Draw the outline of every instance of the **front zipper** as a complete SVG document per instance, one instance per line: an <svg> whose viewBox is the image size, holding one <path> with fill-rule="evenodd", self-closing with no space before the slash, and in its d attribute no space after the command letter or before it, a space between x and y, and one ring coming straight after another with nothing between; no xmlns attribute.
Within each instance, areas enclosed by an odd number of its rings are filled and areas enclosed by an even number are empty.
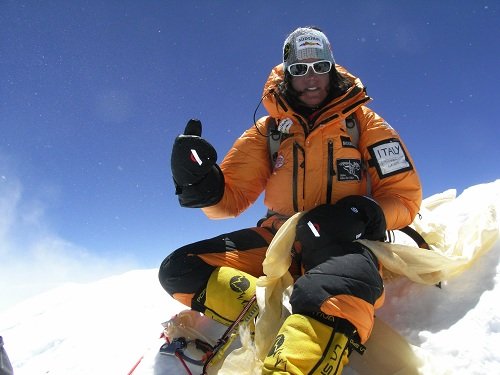
<svg viewBox="0 0 500 375"><path fill-rule="evenodd" d="M293 191L293 204L294 212L299 212L298 197L298 189L299 167L300 169L299 160L299 151L302 152L303 157L304 171L305 169L305 153L303 148L295 141L293 145L293 183L292 187ZM304 184L303 182L302 193L304 196ZM306 174L303 172L303 176Z"/></svg>
<svg viewBox="0 0 500 375"><path fill-rule="evenodd" d="M327 181L326 202L327 204L331 204L332 199L332 195L333 177L335 176L335 172L333 164L334 159L333 144L333 140L329 140L328 143L328 154L327 161L328 159L327 174Z"/></svg>

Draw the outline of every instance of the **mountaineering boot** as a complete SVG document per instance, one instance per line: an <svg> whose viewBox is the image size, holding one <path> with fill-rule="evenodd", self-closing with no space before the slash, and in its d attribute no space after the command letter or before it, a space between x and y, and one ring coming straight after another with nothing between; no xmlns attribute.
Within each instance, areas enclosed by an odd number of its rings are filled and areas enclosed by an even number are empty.
<svg viewBox="0 0 500 375"><path fill-rule="evenodd" d="M214 270L210 276L205 289L195 295L192 300L192 308L202 312L206 316L229 327L213 348L212 353L206 359L203 371L205 373L208 366L213 366L221 360L239 332L239 327L244 326L248 327L250 332L255 332L254 319L258 313L258 306L254 297L256 289L256 278L249 274L230 267L219 267Z"/></svg>
<svg viewBox="0 0 500 375"><path fill-rule="evenodd" d="M286 319L278 333L273 345L264 361L262 375L336 375L341 374L344 367L348 362L348 346L350 337L354 333L354 329L347 321L334 317L332 325L328 325L310 317L298 314L292 314Z"/></svg>
<svg viewBox="0 0 500 375"><path fill-rule="evenodd" d="M211 274L205 288L194 296L192 300L192 308L203 313L206 316L227 326L231 324L237 319L244 308L254 295L256 288L256 279L254 276L230 267L218 267ZM242 320L249 321L257 315L257 304L252 308L246 313L254 316Z"/></svg>

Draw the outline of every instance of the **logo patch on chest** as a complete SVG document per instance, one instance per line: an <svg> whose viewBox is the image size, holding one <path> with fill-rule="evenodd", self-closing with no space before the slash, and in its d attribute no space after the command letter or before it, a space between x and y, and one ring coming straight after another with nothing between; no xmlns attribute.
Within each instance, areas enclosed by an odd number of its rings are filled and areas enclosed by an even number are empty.
<svg viewBox="0 0 500 375"><path fill-rule="evenodd" d="M279 168L283 167L285 160L283 155L279 154L278 155L276 158L274 165L274 169L281 169Z"/></svg>
<svg viewBox="0 0 500 375"><path fill-rule="evenodd" d="M361 161L358 159L337 159L337 173L338 181L361 181Z"/></svg>
<svg viewBox="0 0 500 375"><path fill-rule="evenodd" d="M342 147L349 148L356 148L356 147L352 142L351 138L349 137L341 136Z"/></svg>

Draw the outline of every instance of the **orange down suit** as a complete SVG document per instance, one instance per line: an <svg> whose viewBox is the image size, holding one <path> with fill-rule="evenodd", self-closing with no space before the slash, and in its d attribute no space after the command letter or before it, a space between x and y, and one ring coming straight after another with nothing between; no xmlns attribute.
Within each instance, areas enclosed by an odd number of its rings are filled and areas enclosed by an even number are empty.
<svg viewBox="0 0 500 375"><path fill-rule="evenodd" d="M277 87L283 78L282 64L273 69L265 85L263 103L269 114L279 122L289 118L293 123L288 130L289 137L281 142L275 168L271 170L267 138L266 117L261 118L256 125L259 131L253 127L244 132L235 143L220 165L225 177L225 190L222 200L216 205L202 209L209 218L223 218L237 216L247 208L265 191L264 204L272 211L281 215L290 216L297 212L308 210L325 203L334 203L341 198L350 195L371 195L384 210L388 230L401 228L412 222L419 209L422 197L421 185L411 159L396 131L381 117L364 105L369 100L359 79L354 78L337 64L337 70L350 77L354 84L343 96L337 98L320 110L321 114L310 127L307 120L293 111L278 93ZM358 147L350 145L344 119L354 112L359 125L360 134ZM398 152L405 159L393 160L387 155L392 152ZM342 167L348 165L361 168L351 174ZM370 192L366 191L368 178L371 186ZM395 166L387 165L394 160ZM381 141L384 146L376 147ZM386 163L381 167L378 162Z"/></svg>
<svg viewBox="0 0 500 375"><path fill-rule="evenodd" d="M369 195L379 204L384 212L388 229L398 229L410 224L418 212L422 197L420 182L412 160L397 132L374 112L365 106L370 99L366 94L361 82L338 65L337 70L350 79L353 84L345 94L333 100L317 112L313 121L296 113L279 93L278 86L283 80L282 64L272 70L264 88L263 103L269 114L279 125L282 136L278 154L272 167L267 136L267 117L261 118L238 138L220 165L225 181L223 198L216 204L202 209L210 219L236 217L246 209L265 191L264 203L269 210L268 218L259 227L245 229L184 246L165 259L160 269L160 280L164 288L177 299L196 309L194 295L205 285L205 281L215 267L228 266L240 269L256 277L262 275L262 263L267 247L280 224L294 213L309 210L323 204L332 204L349 195ZM373 327L375 308L383 302L383 283L378 272L380 266L368 249L362 249L356 254L347 254L325 265L326 278L297 277L292 296L310 296L327 295L326 299L311 302L320 313L349 320L356 327L362 343L366 341ZM346 128L346 117L355 114L359 129L359 145L354 145ZM348 277L342 276L346 268L352 270ZM359 282L353 290L351 280ZM373 281L372 289L364 287Z"/></svg>

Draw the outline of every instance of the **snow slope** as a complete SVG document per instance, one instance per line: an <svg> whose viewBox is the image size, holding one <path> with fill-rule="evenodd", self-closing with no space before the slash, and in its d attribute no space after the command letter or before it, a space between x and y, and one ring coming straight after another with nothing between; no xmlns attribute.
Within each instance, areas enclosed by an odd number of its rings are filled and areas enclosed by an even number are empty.
<svg viewBox="0 0 500 375"><path fill-rule="evenodd" d="M14 306L0 314L0 333L4 338L5 346L17 375L30 374L72 375L105 374L126 374L162 330L160 323L184 308L164 293L157 281L157 269L147 270L136 270L88 284L68 284ZM440 374L500 374L500 310L497 305L500 298L500 242L497 241L491 250L474 262L470 268L460 275L448 281L444 280L441 287L419 285L402 278L387 282L387 302L378 314L404 335L413 344L431 354ZM493 185L496 197L500 196L500 183L496 183L473 187L474 196L457 202L464 205L484 199L484 192L490 193Z"/></svg>

